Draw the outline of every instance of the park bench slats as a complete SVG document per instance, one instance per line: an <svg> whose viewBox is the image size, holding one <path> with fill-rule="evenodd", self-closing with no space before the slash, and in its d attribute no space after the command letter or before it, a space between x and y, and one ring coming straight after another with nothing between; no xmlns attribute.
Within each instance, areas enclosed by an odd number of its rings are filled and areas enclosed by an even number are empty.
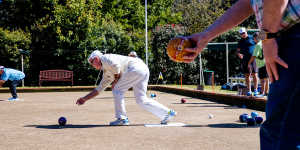
<svg viewBox="0 0 300 150"><path fill-rule="evenodd" d="M43 81L63 81L72 82L72 87L73 85L73 71L63 70L42 70L44 71L40 71L39 80L39 85L41 86Z"/></svg>

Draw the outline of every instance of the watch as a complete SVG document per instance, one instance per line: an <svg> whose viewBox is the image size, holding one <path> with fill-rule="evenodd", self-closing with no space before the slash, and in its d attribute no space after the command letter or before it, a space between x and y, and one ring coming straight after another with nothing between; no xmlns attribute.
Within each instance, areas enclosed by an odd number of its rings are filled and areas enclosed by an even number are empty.
<svg viewBox="0 0 300 150"><path fill-rule="evenodd" d="M269 33L267 30L263 29L258 33L257 39L258 37L258 40L266 41L265 40L274 38L278 37L278 32L274 33Z"/></svg>

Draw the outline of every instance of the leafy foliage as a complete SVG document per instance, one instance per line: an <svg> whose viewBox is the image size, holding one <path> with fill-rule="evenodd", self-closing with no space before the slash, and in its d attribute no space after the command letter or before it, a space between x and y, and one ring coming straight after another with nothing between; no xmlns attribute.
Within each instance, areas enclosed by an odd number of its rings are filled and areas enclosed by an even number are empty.
<svg viewBox="0 0 300 150"><path fill-rule="evenodd" d="M139 57L145 60L145 0L139 0L43 0L38 1L22 0L5 0L0 2L0 42L1 64L16 68L20 68L19 58L20 56L18 49L30 50L30 55L25 57L26 65L26 84L31 85L37 85L39 71L49 69L64 69L74 71L74 77L75 85L88 85L93 84L99 72L95 70L87 63L86 59L93 50L97 49L107 53L114 53L126 55L132 50L136 51ZM229 0L154 0L149 0L147 8L148 25L149 63L151 75L151 82L155 83L159 72L162 71L169 84L179 81L180 74L183 73L184 79L184 83L195 84L198 78L198 69L199 65L197 61L190 64L180 64L170 61L165 52L166 45L171 38L178 35L187 35L192 33L201 31L213 22L217 18L228 8L232 5L233 1ZM232 41L236 41L236 34L229 32L224 34L215 40L217 42ZM206 55L204 62L209 62L213 56ZM252 27L253 20L250 19L245 25ZM213 68L207 63L205 68L218 70Z"/></svg>
<svg viewBox="0 0 300 150"><path fill-rule="evenodd" d="M33 44L32 48L33 52L32 57L32 78L36 79L31 81L36 84L37 80L36 76L38 76L40 70L53 69L60 69L73 70L75 75L75 84L78 84L85 80L88 75L83 77L83 72L87 72L89 68L86 67L87 48L93 47L93 45L83 49L84 44L88 41L94 43L95 39L90 38L93 31L92 29L97 23L100 18L101 21L101 11L98 11L102 8L101 0L88 1L84 0L51 0L51 3L43 3L42 8L48 8L49 12L44 14L44 16L36 20L31 29Z"/></svg>
<svg viewBox="0 0 300 150"><path fill-rule="evenodd" d="M21 55L19 49L29 50L31 42L30 35L29 33L26 33L21 30L11 31L0 28L0 50L1 48L0 55L0 65L15 67L17 67L20 69L17 64L21 64L21 60L20 57ZM29 61L28 57L25 57L25 61L27 62Z"/></svg>
<svg viewBox="0 0 300 150"><path fill-rule="evenodd" d="M159 73L162 72L167 82L172 84L175 83L179 84L180 82L180 77L182 73L184 80L185 78L184 83L189 84L196 83L198 78L197 71L197 63L195 62L189 64L181 63L177 63L170 60L166 52L166 48L169 40L173 38L174 37L179 36L184 34L183 29L182 31L180 27L177 27L173 25L166 25L161 27L157 30L153 31L152 48L152 53L151 57L155 63L152 64L154 65L150 65L151 74L152 74L150 78L152 83L156 83L157 82Z"/></svg>
<svg viewBox="0 0 300 150"><path fill-rule="evenodd" d="M206 28L211 24L219 17L224 13L224 9L221 6L222 4L220 0L199 0L192 0L187 2L182 0L175 4L174 10L177 12L181 12L183 18L181 23L186 27L186 33L189 34L202 31Z"/></svg>

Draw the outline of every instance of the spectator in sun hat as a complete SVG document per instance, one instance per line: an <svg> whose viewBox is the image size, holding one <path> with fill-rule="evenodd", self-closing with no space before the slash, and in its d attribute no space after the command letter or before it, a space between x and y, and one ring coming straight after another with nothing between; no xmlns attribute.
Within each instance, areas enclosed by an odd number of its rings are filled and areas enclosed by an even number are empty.
<svg viewBox="0 0 300 150"><path fill-rule="evenodd" d="M252 35L248 34L246 28L242 27L239 29L239 33L241 38L238 42L237 53L238 56L241 60L241 65L242 73L244 74L248 91L247 95L250 96L252 95L251 86L251 82L250 78L252 75L254 86L254 90L253 95L255 96L259 94L257 90L258 86L258 74L257 76L258 68L256 67L256 63L255 58L248 66L248 63L253 53L256 44Z"/></svg>
<svg viewBox="0 0 300 150"><path fill-rule="evenodd" d="M16 90L16 88L22 81L25 77L25 74L22 72L14 69L8 68L3 67L5 66L0 66L0 87L2 87L5 82L8 84L12 97L7 100L11 101L15 101L19 100L18 97Z"/></svg>
<svg viewBox="0 0 300 150"><path fill-rule="evenodd" d="M245 33L246 35L247 33L246 28L245 27L241 27L239 30L239 34L242 35Z"/></svg>

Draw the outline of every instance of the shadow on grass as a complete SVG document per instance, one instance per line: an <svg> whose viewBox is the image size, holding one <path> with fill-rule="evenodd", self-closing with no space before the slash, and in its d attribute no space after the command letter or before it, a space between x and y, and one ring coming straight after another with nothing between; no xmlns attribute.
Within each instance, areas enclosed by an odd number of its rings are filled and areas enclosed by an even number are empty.
<svg viewBox="0 0 300 150"><path fill-rule="evenodd" d="M223 123L219 124L215 124L201 125L186 125L183 127L204 127L219 128L258 128L261 126L247 126L247 124L230 123L229 123Z"/></svg>
<svg viewBox="0 0 300 150"><path fill-rule="evenodd" d="M174 104L218 104L216 103L189 103L185 102L187 103L171 103Z"/></svg>
<svg viewBox="0 0 300 150"><path fill-rule="evenodd" d="M235 107L224 105L203 105L201 106L185 106L188 107L223 107L228 109L232 108L236 108Z"/></svg>
<svg viewBox="0 0 300 150"><path fill-rule="evenodd" d="M103 125L105 124L101 125L80 125L68 124L64 126L54 125L27 125L23 127L31 127L45 129L57 129L72 128L89 128L104 127L124 127L139 126L144 126L144 124L131 124L127 126L117 126Z"/></svg>
<svg viewBox="0 0 300 150"><path fill-rule="evenodd" d="M127 127L140 126L144 126L144 124L133 124L126 126L118 126L100 125L77 125L69 124L64 126L54 125L27 125L23 127L30 127L44 129L64 129L68 128L73 129L86 128L90 128L107 127ZM261 127L259 125L253 126L247 126L247 124L233 123L220 123L222 124L217 124L199 125L190 125L188 124L181 127L202 127L219 128L257 128Z"/></svg>
<svg viewBox="0 0 300 150"><path fill-rule="evenodd" d="M235 106L221 105L199 105L197 106L184 106L187 107L223 107L225 109L244 109L241 107ZM172 103L175 104L218 104L216 103Z"/></svg>
<svg viewBox="0 0 300 150"><path fill-rule="evenodd" d="M244 109L241 105L240 107L238 106L229 106L224 108L225 109Z"/></svg>

